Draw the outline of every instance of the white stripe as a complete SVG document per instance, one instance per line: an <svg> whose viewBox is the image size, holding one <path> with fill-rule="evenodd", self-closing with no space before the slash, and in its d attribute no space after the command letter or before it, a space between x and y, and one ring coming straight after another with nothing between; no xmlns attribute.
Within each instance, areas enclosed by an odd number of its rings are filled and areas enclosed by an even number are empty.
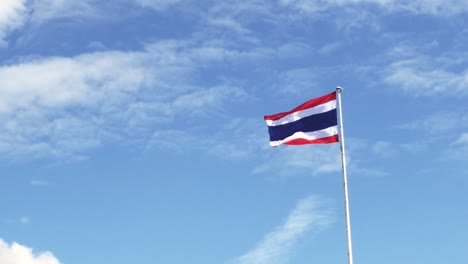
<svg viewBox="0 0 468 264"><path fill-rule="evenodd" d="M285 124L296 121L302 118L312 115L327 112L331 110L336 109L336 100L335 100L310 108L292 113L281 118L282 119L274 120L266 120L267 125L270 126L276 126Z"/></svg>
<svg viewBox="0 0 468 264"><path fill-rule="evenodd" d="M311 132L297 132L283 140L274 141L270 141L270 145L274 147L278 146L288 141L290 141L296 139L302 139L311 140L323 138L332 136L338 134L338 129L337 125L325 129Z"/></svg>

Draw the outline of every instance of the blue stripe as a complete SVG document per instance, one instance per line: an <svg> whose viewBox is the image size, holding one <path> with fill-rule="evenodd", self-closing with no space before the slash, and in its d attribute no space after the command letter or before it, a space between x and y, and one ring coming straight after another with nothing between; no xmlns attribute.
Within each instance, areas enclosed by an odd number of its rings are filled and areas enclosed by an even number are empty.
<svg viewBox="0 0 468 264"><path fill-rule="evenodd" d="M324 129L330 127L337 125L337 117L336 108L327 112L322 113L309 116L293 122L282 125L276 126L269 126L270 141L275 141L282 140L290 136L299 131L304 132L311 132Z"/></svg>

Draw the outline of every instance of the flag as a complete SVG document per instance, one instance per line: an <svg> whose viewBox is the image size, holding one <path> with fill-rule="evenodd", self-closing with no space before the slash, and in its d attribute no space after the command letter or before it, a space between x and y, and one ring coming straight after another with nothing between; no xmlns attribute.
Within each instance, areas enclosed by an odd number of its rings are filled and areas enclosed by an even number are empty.
<svg viewBox="0 0 468 264"><path fill-rule="evenodd" d="M267 116L263 116L267 124L270 137L270 144L273 148L282 144L291 145L318 144L334 143L339 141L338 136L336 100L336 91L332 93L310 100L290 111Z"/></svg>

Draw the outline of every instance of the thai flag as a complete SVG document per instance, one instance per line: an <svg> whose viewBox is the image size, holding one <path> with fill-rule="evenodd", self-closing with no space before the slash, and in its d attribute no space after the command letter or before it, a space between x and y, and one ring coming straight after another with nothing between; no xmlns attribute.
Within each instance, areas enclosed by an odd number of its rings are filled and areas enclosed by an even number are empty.
<svg viewBox="0 0 468 264"><path fill-rule="evenodd" d="M270 138L270 144L273 148L282 144L291 145L318 144L334 143L339 141L338 136L336 100L336 91L332 93L310 100L290 111L267 116L264 117L268 127Z"/></svg>

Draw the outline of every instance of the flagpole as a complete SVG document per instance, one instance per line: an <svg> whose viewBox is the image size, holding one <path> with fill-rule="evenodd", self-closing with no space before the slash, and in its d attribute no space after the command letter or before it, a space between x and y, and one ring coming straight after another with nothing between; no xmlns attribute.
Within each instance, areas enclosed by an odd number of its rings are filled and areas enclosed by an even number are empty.
<svg viewBox="0 0 468 264"><path fill-rule="evenodd" d="M344 199L345 210L346 226L347 241L348 257L348 264L353 264L352 246L351 237L350 215L349 212L348 190L347 181L346 160L345 149L344 137L343 126L342 114L341 97L341 93L343 88L339 86L336 88L337 100L338 104L339 122L340 135L339 138L341 150L342 165L343 177Z"/></svg>

